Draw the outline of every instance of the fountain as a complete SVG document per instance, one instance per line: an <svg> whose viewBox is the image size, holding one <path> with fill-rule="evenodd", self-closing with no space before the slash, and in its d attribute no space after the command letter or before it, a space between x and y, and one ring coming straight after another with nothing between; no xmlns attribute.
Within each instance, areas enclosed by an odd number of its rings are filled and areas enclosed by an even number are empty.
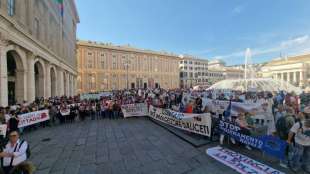
<svg viewBox="0 0 310 174"><path fill-rule="evenodd" d="M250 91L254 92L265 91L277 92L279 91L294 92L299 95L302 91L299 87L296 87L287 82L270 78L257 78L255 73L256 73L253 67L252 60L252 56L250 48L247 48L245 54L244 74L244 78L242 79L229 79L223 80L217 83L216 83L207 89L208 90L225 90L223 91L240 90L246 92Z"/></svg>

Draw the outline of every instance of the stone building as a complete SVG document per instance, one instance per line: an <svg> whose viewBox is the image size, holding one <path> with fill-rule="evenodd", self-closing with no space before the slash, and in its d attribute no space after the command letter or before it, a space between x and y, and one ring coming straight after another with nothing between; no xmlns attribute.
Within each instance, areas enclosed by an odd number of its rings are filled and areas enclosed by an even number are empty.
<svg viewBox="0 0 310 174"><path fill-rule="evenodd" d="M226 66L225 62L221 60L216 59L211 61L210 61L208 65L208 74L209 84L212 85L222 80L229 79L243 79L244 77L244 67L241 65L230 66Z"/></svg>
<svg viewBox="0 0 310 174"><path fill-rule="evenodd" d="M75 80L77 75L76 66L76 25L79 21L78 15L74 0L64 0L62 5L60 1L48 0L1 0L0 3L0 106L6 106L15 102L32 101L37 97L45 97L65 95L71 96L75 94ZM63 5L63 10L59 9L60 6Z"/></svg>
<svg viewBox="0 0 310 174"><path fill-rule="evenodd" d="M180 87L183 88L189 88L198 85L206 85L208 82L208 60L206 59L201 59L190 56L184 55L186 56L181 55L180 58L181 58L179 67L180 69Z"/></svg>
<svg viewBox="0 0 310 174"><path fill-rule="evenodd" d="M175 55L162 52L158 52L134 48L128 45L126 46L114 46L111 44L106 44L87 41L78 41L77 46L77 53L78 71L79 75L77 79L77 85L78 93L84 93L108 90L112 90L136 88L148 88L161 87L166 89L179 88L179 57Z"/></svg>
<svg viewBox="0 0 310 174"><path fill-rule="evenodd" d="M261 76L264 77L282 80L299 87L304 88L310 88L310 54L305 54L303 55L299 55L290 57L282 58L278 58L271 61L267 63L262 67Z"/></svg>

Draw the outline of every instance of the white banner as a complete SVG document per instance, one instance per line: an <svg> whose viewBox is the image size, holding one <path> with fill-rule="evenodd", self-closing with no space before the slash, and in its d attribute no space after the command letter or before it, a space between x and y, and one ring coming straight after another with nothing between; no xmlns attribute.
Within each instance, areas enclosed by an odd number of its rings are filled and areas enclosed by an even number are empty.
<svg viewBox="0 0 310 174"><path fill-rule="evenodd" d="M147 106L145 103L134 103L136 104L132 104L122 105L121 108L125 118L129 117L138 116L146 116L148 115Z"/></svg>
<svg viewBox="0 0 310 174"><path fill-rule="evenodd" d="M61 115L64 116L70 115L70 109L62 109L64 110L60 110Z"/></svg>
<svg viewBox="0 0 310 174"><path fill-rule="evenodd" d="M98 100L102 97L107 97L112 96L113 93L111 92L99 92L101 93L89 94L81 94L80 97L81 100L85 100L83 99L90 100L90 99L94 100L98 99Z"/></svg>
<svg viewBox="0 0 310 174"><path fill-rule="evenodd" d="M1 124L0 127L0 135L3 135L4 138L6 136L7 126L6 124Z"/></svg>
<svg viewBox="0 0 310 174"><path fill-rule="evenodd" d="M39 110L41 111L37 111L24 114L18 115L19 120L19 124L18 127L24 127L37 123L45 121L50 119L49 114L49 110Z"/></svg>
<svg viewBox="0 0 310 174"><path fill-rule="evenodd" d="M206 150L206 153L213 158L231 168L242 174L247 174L251 173L256 174L284 174L283 172L279 171L268 166L264 164L254 160L248 157L228 149L223 148L218 146L219 147L210 148Z"/></svg>
<svg viewBox="0 0 310 174"><path fill-rule="evenodd" d="M206 136L211 136L211 117L208 113L202 114L188 114L180 113L167 109L155 108L157 107L150 106L149 115L152 118L159 121L164 123L186 131Z"/></svg>
<svg viewBox="0 0 310 174"><path fill-rule="evenodd" d="M252 113L263 112L263 105L260 103L247 103L235 102L231 102L231 114L236 116L241 112L250 112ZM221 114L226 110L229 105L230 101L220 100L216 100L205 98L203 98L202 101L203 101L203 105L213 112L217 113L221 113Z"/></svg>

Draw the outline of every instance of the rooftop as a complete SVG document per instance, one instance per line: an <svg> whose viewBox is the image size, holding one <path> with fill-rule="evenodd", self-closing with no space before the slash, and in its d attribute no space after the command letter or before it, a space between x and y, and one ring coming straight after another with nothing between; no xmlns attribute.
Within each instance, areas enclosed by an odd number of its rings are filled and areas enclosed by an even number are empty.
<svg viewBox="0 0 310 174"><path fill-rule="evenodd" d="M95 47L100 48L117 50L121 51L136 52L142 53L159 55L163 56L167 56L176 58L180 59L179 55L172 53L171 53L164 51L156 51L145 49L136 48L128 44L129 45L121 45L123 46L118 45L114 45L111 43L105 43L92 41L88 41L78 40L77 45L80 46L84 46Z"/></svg>
<svg viewBox="0 0 310 174"><path fill-rule="evenodd" d="M305 54L299 55L288 57L280 57L273 60L267 63L266 64L265 66L283 65L287 64L300 63L309 62L310 64L310 53Z"/></svg>

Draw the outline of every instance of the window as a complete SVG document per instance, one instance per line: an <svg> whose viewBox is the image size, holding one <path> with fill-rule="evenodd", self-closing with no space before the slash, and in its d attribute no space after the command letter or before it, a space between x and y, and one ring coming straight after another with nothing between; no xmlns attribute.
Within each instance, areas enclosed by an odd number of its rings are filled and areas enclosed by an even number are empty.
<svg viewBox="0 0 310 174"><path fill-rule="evenodd" d="M88 58L88 68L92 68L92 65L93 63L91 58Z"/></svg>
<svg viewBox="0 0 310 174"><path fill-rule="evenodd" d="M88 52L88 56L91 56L93 54L90 52Z"/></svg>
<svg viewBox="0 0 310 174"><path fill-rule="evenodd" d="M15 0L7 0L8 15L11 16L13 16L15 13Z"/></svg>
<svg viewBox="0 0 310 174"><path fill-rule="evenodd" d="M193 73L191 71L189 74L190 79L191 78L193 77Z"/></svg>
<svg viewBox="0 0 310 174"><path fill-rule="evenodd" d="M114 58L112 61L112 69L116 69L116 60Z"/></svg>
<svg viewBox="0 0 310 174"><path fill-rule="evenodd" d="M187 72L183 72L183 76L186 77L187 77Z"/></svg>
<svg viewBox="0 0 310 174"><path fill-rule="evenodd" d="M100 65L101 63L101 68L104 69L104 62L105 64L104 60L101 60Z"/></svg>
<svg viewBox="0 0 310 174"><path fill-rule="evenodd" d="M189 64L192 64L192 61L189 61Z"/></svg>

